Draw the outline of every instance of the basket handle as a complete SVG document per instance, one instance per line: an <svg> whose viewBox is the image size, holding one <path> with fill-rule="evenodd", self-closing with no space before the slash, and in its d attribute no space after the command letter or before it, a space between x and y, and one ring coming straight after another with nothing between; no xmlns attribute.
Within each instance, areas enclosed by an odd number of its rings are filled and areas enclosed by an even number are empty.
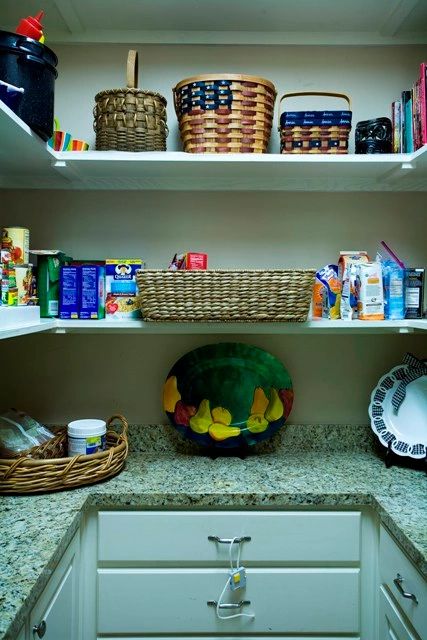
<svg viewBox="0 0 427 640"><path fill-rule="evenodd" d="M138 84L138 52L135 50L129 50L128 55L127 61L126 80L126 84L127 88L137 88Z"/></svg>
<svg viewBox="0 0 427 640"><path fill-rule="evenodd" d="M351 111L351 102L349 96L345 94L341 93L330 92L312 91L305 92L295 92L287 93L283 94L279 101L278 106L278 129L280 132L280 119L281 115L280 110L283 99L292 97L305 96L319 96L334 97L341 98L347 101L349 109Z"/></svg>
<svg viewBox="0 0 427 640"><path fill-rule="evenodd" d="M120 422L122 427L122 437L127 438L128 427L128 423L125 417L119 414L110 417L107 423L107 428L109 429L116 420Z"/></svg>

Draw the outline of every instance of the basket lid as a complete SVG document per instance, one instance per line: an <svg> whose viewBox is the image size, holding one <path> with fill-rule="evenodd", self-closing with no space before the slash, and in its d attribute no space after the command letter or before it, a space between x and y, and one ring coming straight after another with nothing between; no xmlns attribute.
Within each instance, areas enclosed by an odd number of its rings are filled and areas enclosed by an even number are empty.
<svg viewBox="0 0 427 640"><path fill-rule="evenodd" d="M261 77L242 74L218 73L210 73L208 74L203 74L187 78L177 83L173 90L174 92L183 86L196 82L223 80L233 80L245 82L250 82L264 85L271 89L276 96L276 90L274 84L270 81Z"/></svg>

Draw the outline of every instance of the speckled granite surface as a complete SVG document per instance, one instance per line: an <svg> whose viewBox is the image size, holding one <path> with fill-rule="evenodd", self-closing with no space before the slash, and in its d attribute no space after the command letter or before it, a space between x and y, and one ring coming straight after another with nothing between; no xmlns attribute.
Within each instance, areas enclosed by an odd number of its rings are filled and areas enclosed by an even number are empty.
<svg viewBox="0 0 427 640"><path fill-rule="evenodd" d="M178 452L173 446L174 436L158 427L149 427L141 434L134 433L134 445L125 469L119 476L105 483L75 490L40 496L0 497L0 639L13 639L37 599L76 529L85 510L94 507L143 508L157 507L172 508L176 507L217 509L221 508L270 507L279 508L299 505L332 507L369 505L373 508L399 541L418 568L427 577L427 481L424 472L396 467L387 470L382 460L368 447L370 436L362 430L357 436L362 446L357 449L354 428L348 429L347 440L341 427L334 435L331 427L317 443L323 431L315 431L317 445L309 439L288 436L274 450L250 456L244 460L237 458L220 458L212 460L204 456Z"/></svg>

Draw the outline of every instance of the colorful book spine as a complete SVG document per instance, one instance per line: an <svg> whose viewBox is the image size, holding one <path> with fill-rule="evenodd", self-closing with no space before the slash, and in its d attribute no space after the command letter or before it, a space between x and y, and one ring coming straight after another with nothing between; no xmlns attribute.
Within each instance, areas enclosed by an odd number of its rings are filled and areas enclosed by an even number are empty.
<svg viewBox="0 0 427 640"><path fill-rule="evenodd" d="M401 129L402 125L401 120L401 100L397 100L392 103L392 124L393 146L393 153L402 153L401 136Z"/></svg>
<svg viewBox="0 0 427 640"><path fill-rule="evenodd" d="M420 112L421 143L421 145L427 144L427 91L426 87L427 81L427 62L420 63L420 79L419 90Z"/></svg>
<svg viewBox="0 0 427 640"><path fill-rule="evenodd" d="M406 90L402 92L402 119L403 125L402 134L403 148L403 152L408 153L412 153L414 149L413 148L413 137L412 114L412 90Z"/></svg>
<svg viewBox="0 0 427 640"><path fill-rule="evenodd" d="M420 149L421 145L421 125L420 112L419 89L419 78L415 83L412 90L412 124L413 142L413 146L414 150Z"/></svg>

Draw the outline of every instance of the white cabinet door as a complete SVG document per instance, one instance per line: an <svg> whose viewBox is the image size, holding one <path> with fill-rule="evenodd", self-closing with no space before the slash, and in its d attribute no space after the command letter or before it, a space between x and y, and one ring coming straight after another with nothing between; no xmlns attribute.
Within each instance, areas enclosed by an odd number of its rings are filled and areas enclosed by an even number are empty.
<svg viewBox="0 0 427 640"><path fill-rule="evenodd" d="M30 634L31 640L41 638L45 640L78 640L79 636L78 621L78 551L79 547L77 534L70 544L37 603L30 614Z"/></svg>
<svg viewBox="0 0 427 640"><path fill-rule="evenodd" d="M380 601L379 640L418 640L418 636L413 633L404 622L399 611L391 599L386 592L383 587L381 587L380 596Z"/></svg>
<svg viewBox="0 0 427 640"><path fill-rule="evenodd" d="M226 602L236 604L248 600L236 611L255 614L255 618L243 617L224 620L217 619L215 607L208 605L208 601L218 600L228 575L225 569L98 569L98 634L199 634L238 633L246 636L254 634L357 634L359 630L359 570L355 568L341 569L309 568L273 569L247 569L247 588L227 593ZM221 614L228 615L236 610L224 610Z"/></svg>
<svg viewBox="0 0 427 640"><path fill-rule="evenodd" d="M393 596L403 613L408 619L423 640L427 640L427 582L410 561L384 527L381 527L380 536L379 565L381 582Z"/></svg>

